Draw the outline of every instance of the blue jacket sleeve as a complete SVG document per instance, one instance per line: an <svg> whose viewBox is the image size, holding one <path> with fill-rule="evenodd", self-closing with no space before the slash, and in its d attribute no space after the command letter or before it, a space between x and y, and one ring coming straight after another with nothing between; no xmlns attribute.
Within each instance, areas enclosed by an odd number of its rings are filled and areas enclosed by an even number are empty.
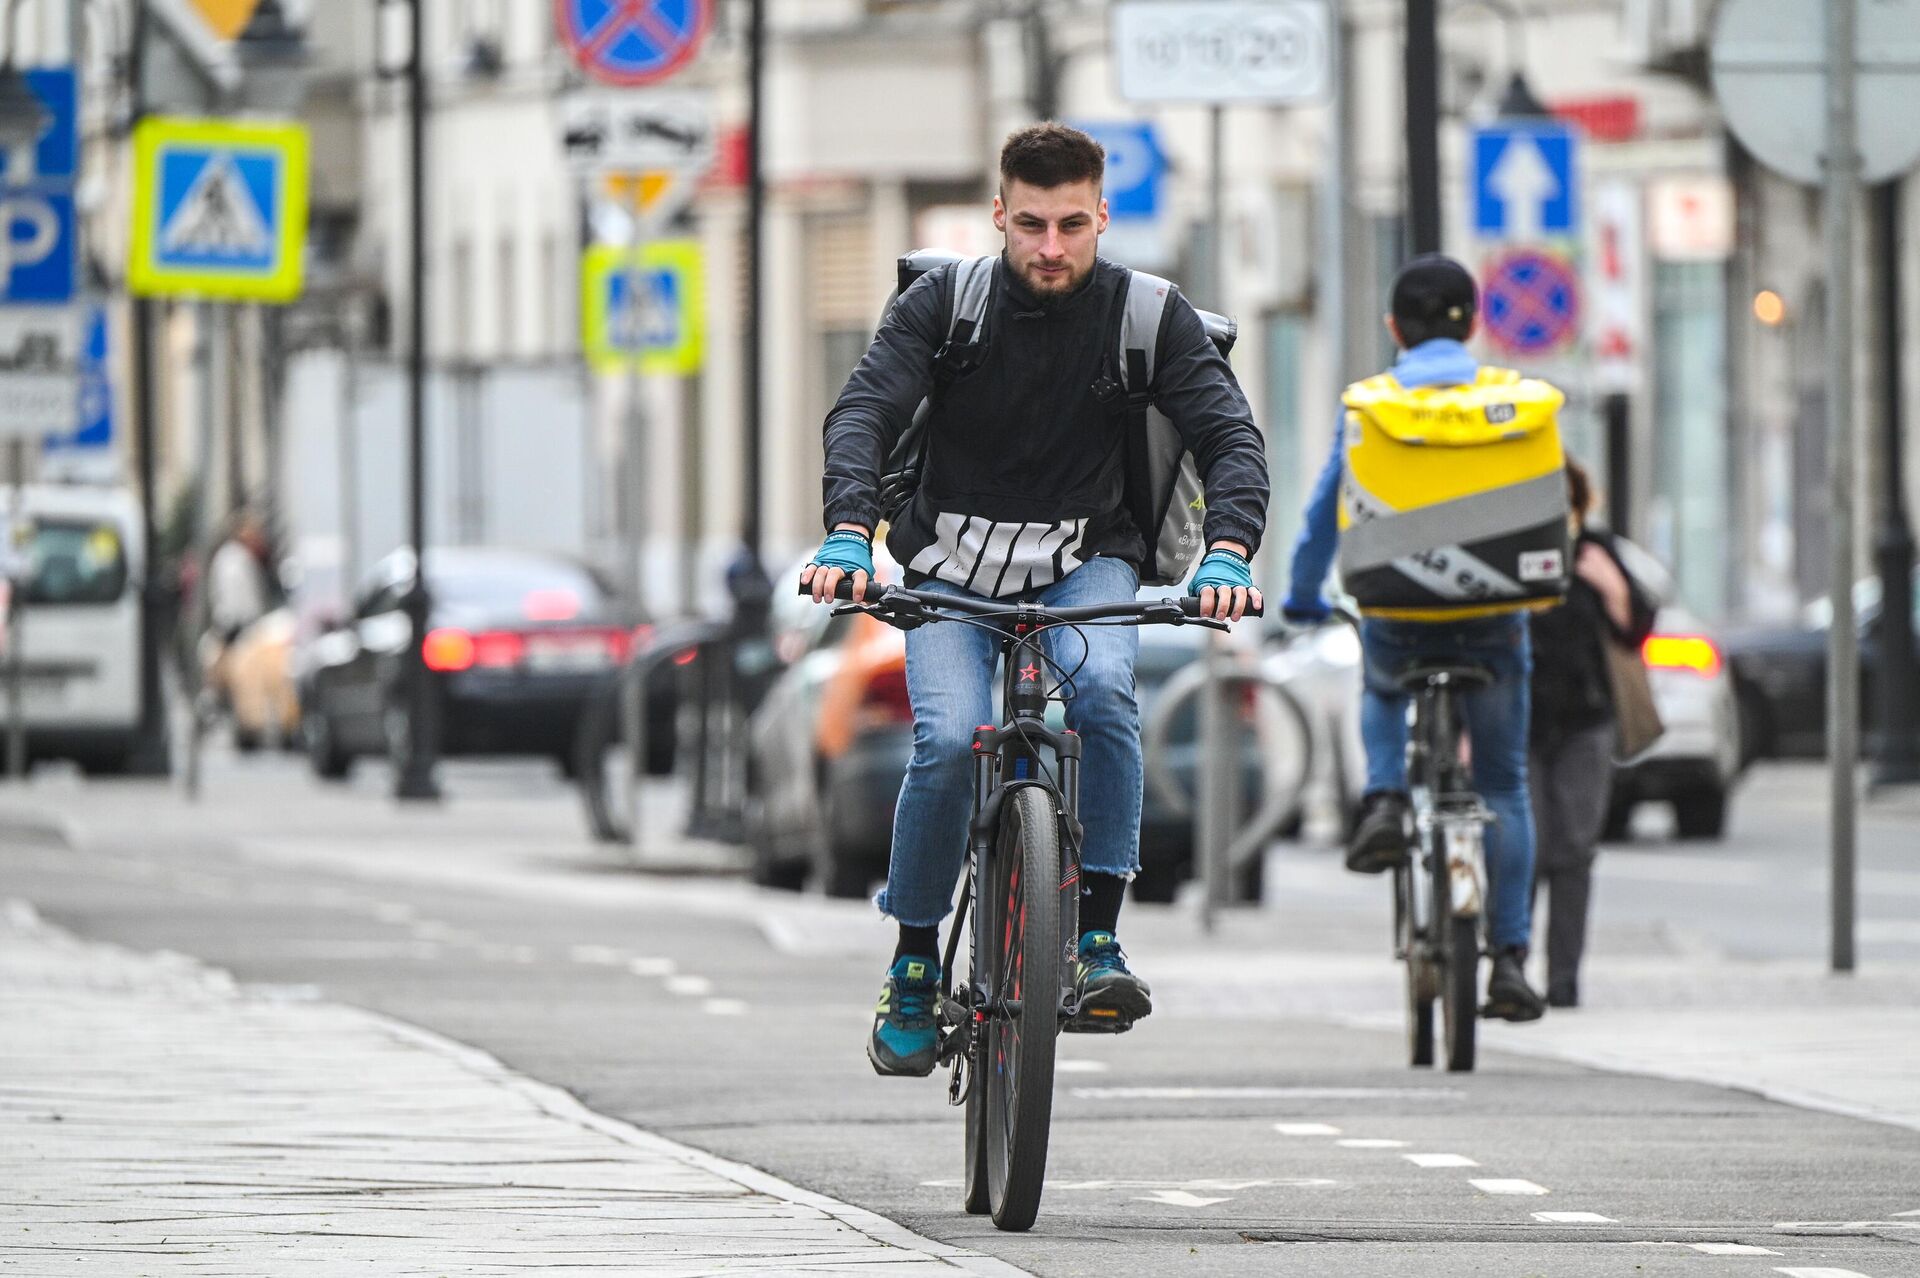
<svg viewBox="0 0 1920 1278"><path fill-rule="evenodd" d="M1289 601L1305 605L1319 603L1338 544L1337 500L1342 473L1345 424L1344 417L1335 426L1329 458L1317 480L1304 514L1303 523L1292 557Z"/></svg>

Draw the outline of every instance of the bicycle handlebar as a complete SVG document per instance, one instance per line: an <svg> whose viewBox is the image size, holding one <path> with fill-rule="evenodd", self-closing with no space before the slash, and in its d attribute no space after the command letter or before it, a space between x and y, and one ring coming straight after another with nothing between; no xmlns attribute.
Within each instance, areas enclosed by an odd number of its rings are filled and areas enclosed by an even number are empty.
<svg viewBox="0 0 1920 1278"><path fill-rule="evenodd" d="M944 609L983 618L1007 618L1025 615L1045 623L1072 624L1103 621L1132 621L1148 623L1211 625L1224 628L1224 623L1200 614L1200 601L1193 597L1164 598L1065 608L1051 608L1031 603L1004 603L972 597L911 590L904 587L869 583L865 601L857 606L883 610L901 616L935 620L928 610ZM834 600L852 603L852 579L843 579L836 588ZM1249 606L1245 616L1263 616L1263 609ZM798 593L811 596L811 586L801 585Z"/></svg>

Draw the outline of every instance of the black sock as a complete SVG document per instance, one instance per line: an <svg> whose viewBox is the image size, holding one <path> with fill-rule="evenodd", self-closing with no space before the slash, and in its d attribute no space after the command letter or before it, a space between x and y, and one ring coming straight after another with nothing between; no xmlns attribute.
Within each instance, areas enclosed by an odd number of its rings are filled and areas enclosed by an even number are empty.
<svg viewBox="0 0 1920 1278"><path fill-rule="evenodd" d="M1082 935L1094 931L1115 932L1126 886L1126 877L1106 873L1083 871L1082 878L1084 886L1081 898L1079 927Z"/></svg>
<svg viewBox="0 0 1920 1278"><path fill-rule="evenodd" d="M902 957L930 958L939 959L938 925L920 927L900 924L898 929L899 937L894 957L896 961Z"/></svg>

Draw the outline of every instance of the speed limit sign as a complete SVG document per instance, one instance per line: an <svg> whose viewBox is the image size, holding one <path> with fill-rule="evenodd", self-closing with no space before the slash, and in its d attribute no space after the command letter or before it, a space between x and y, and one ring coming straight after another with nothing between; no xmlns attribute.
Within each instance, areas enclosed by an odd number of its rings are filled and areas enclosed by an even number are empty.
<svg viewBox="0 0 1920 1278"><path fill-rule="evenodd" d="M1325 0L1126 0L1113 8L1111 35L1121 97L1130 102L1252 103L1285 104L1316 101L1326 96L1329 80L1329 16Z"/></svg>

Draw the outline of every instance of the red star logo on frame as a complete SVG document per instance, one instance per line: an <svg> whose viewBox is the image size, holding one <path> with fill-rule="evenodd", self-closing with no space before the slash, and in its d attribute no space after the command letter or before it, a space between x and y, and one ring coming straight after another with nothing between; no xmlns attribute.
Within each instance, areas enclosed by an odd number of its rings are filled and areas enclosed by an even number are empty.
<svg viewBox="0 0 1920 1278"><path fill-rule="evenodd" d="M1036 665L1030 663L1027 667L1021 669L1019 672L1022 682L1031 682L1037 680L1039 672Z"/></svg>

